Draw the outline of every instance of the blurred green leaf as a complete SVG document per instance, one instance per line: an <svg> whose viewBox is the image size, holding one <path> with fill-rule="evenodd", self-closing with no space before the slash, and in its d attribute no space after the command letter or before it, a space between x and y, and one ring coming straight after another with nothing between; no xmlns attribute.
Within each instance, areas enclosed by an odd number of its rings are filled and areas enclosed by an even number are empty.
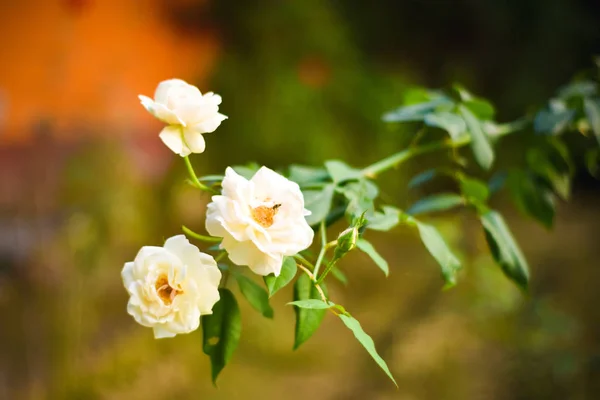
<svg viewBox="0 0 600 400"><path fill-rule="evenodd" d="M264 280L269 292L269 297L271 297L278 291L289 284L293 279L297 272L297 267L295 259L292 257L284 257L282 267L279 276L276 277L272 274L264 277Z"/></svg>
<svg viewBox="0 0 600 400"><path fill-rule="evenodd" d="M346 211L347 214L353 216L358 216L366 211L370 213L374 211L374 200L379 193L377 185L364 177L357 182L350 182L339 189L349 201Z"/></svg>
<svg viewBox="0 0 600 400"><path fill-rule="evenodd" d="M567 100L573 97L585 97L592 96L596 95L597 91L597 83L590 81L577 81L564 86L559 90L558 95L561 99Z"/></svg>
<svg viewBox="0 0 600 400"><path fill-rule="evenodd" d="M525 290L528 288L529 274L529 268L526 260L521 252L504 220L500 214L493 209L480 216L486 235L486 236L492 255L497 263L500 265L505 274L519 286Z"/></svg>
<svg viewBox="0 0 600 400"><path fill-rule="evenodd" d="M329 174L325 169L299 165L291 165L289 169L289 179L297 183L301 186L307 186L315 184L321 183L329 179Z"/></svg>
<svg viewBox="0 0 600 400"><path fill-rule="evenodd" d="M209 356L211 361L212 380L215 385L217 378L221 371L230 360L239 342L241 334L241 318L239 308L234 296L228 289L219 288L220 300L213 306L212 314L201 316L201 323L203 334L203 352Z"/></svg>
<svg viewBox="0 0 600 400"><path fill-rule="evenodd" d="M553 224L555 210L554 199L550 190L543 185L539 184L533 177L521 170L511 170L508 176L507 183L508 187L517 206L523 213L532 217L540 222L549 229Z"/></svg>
<svg viewBox="0 0 600 400"><path fill-rule="evenodd" d="M479 98L473 98L473 99L462 102L478 119L483 121L492 120L494 117L495 112L494 108L492 104L486 100Z"/></svg>
<svg viewBox="0 0 600 400"><path fill-rule="evenodd" d="M464 201L463 197L454 193L440 193L422 198L412 205L407 211L408 214L413 215L417 215L427 213L445 211L452 208L464 205Z"/></svg>
<svg viewBox="0 0 600 400"><path fill-rule="evenodd" d="M240 165L232 166L233 170L238 174L249 180L253 177L256 172L260 169L260 165L254 162L252 162L245 165Z"/></svg>
<svg viewBox="0 0 600 400"><path fill-rule="evenodd" d="M507 177L507 172L505 171L498 171L491 177L489 182L488 185L489 193L492 194L497 192L502 189L506 181Z"/></svg>
<svg viewBox="0 0 600 400"><path fill-rule="evenodd" d="M325 315L326 310L303 309L295 306L296 318L295 337L293 349L296 349L313 335L320 325ZM294 301L313 299L322 300L313 283L306 274L301 274L298 278L294 286ZM325 291L324 284L320 287Z"/></svg>
<svg viewBox="0 0 600 400"><path fill-rule="evenodd" d="M364 331L359 322L346 312L345 314L339 314L339 316L342 321L353 333L355 337L380 367L393 382L397 386L398 386L386 363L377 352L375 345L371 337L366 333Z"/></svg>
<svg viewBox="0 0 600 400"><path fill-rule="evenodd" d="M400 221L400 210L392 206L386 206L388 205L382 207L382 212L376 211L373 216L368 220L366 228L379 231L388 231L398 225Z"/></svg>
<svg viewBox="0 0 600 400"><path fill-rule="evenodd" d="M600 143L600 104L598 100L594 99L586 98L584 101L585 112L592 130L594 133L599 143Z"/></svg>
<svg viewBox="0 0 600 400"><path fill-rule="evenodd" d="M329 304L319 299L308 299L304 300L300 300L287 303L287 305L293 305L293 306L305 309L321 310L331 308L335 304Z"/></svg>
<svg viewBox="0 0 600 400"><path fill-rule="evenodd" d="M360 170L351 167L345 163L339 160L329 160L325 162L325 166L327 170L333 181L337 183L349 180L354 180L360 178L362 175Z"/></svg>
<svg viewBox="0 0 600 400"><path fill-rule="evenodd" d="M452 139L453 140L459 140L466 132L466 125L463 118L453 113L445 111L441 111L427 114L424 119L425 124L432 127L436 127L447 131Z"/></svg>
<svg viewBox="0 0 600 400"><path fill-rule="evenodd" d="M560 172L550 159L548 154L539 148L532 148L527 153L527 158L528 164L532 171L549 182L559 196L565 200L569 199L571 187L570 174L568 171Z"/></svg>
<svg viewBox="0 0 600 400"><path fill-rule="evenodd" d="M476 202L485 204L489 197L490 191L487 184L477 179L471 178L465 176L460 178L459 183L460 189L467 201L472 202Z"/></svg>
<svg viewBox="0 0 600 400"><path fill-rule="evenodd" d="M565 131L575 115L574 111L567 108L559 102L555 102L553 108L552 106L548 109L542 110L535 115L534 122L534 130L537 132L552 135L559 135Z"/></svg>
<svg viewBox="0 0 600 400"><path fill-rule="evenodd" d="M459 110L465 121L471 137L471 146L476 160L481 167L485 169L489 169L494 161L494 155L493 150L488 138L482 130L480 123L470 110L463 105L459 105Z"/></svg>
<svg viewBox="0 0 600 400"><path fill-rule="evenodd" d="M588 171L592 176L597 178L600 165L600 148L595 148L590 150L585 153L585 163Z"/></svg>
<svg viewBox="0 0 600 400"><path fill-rule="evenodd" d="M442 274L446 282L446 287L450 287L456 285L456 273L461 268L461 264L457 257L453 254L436 228L430 225L417 221L416 220L416 225L423 243L429 252L437 261L441 268Z"/></svg>
<svg viewBox="0 0 600 400"><path fill-rule="evenodd" d="M325 219L330 209L334 194L335 186L334 184L328 184L320 190L307 190L303 191L305 202L305 208L311 211L311 215L307 216L306 219L309 225L314 225Z"/></svg>
<svg viewBox="0 0 600 400"><path fill-rule="evenodd" d="M423 121L426 115L440 106L447 105L451 105L452 103L449 99L444 96L440 96L429 101L417 104L409 105L400 107L393 111L387 113L383 115L383 121L388 122L400 122L419 121Z"/></svg>
<svg viewBox="0 0 600 400"><path fill-rule="evenodd" d="M261 313L264 317L273 318L273 310L269 303L269 297L266 290L249 278L239 273L233 273L238 283L241 292L253 308Z"/></svg>
<svg viewBox="0 0 600 400"><path fill-rule="evenodd" d="M371 257L371 258L375 263L384 273L387 277L389 274L389 266L387 262L375 249L372 244L363 238L359 238L357 242L357 247L362 251Z"/></svg>

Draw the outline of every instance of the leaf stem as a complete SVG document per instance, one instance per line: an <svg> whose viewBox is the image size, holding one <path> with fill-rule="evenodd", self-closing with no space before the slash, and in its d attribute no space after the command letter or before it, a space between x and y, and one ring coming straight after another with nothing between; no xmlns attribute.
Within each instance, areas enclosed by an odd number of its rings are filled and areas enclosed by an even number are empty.
<svg viewBox="0 0 600 400"><path fill-rule="evenodd" d="M327 242L326 229L325 221L323 220L320 224L320 230L319 228L321 239L321 248L315 264L314 273L315 276L317 276L326 251Z"/></svg>
<svg viewBox="0 0 600 400"><path fill-rule="evenodd" d="M389 169L396 167L400 164L416 156L448 148L462 147L470 143L470 137L464 136L462 139L452 141L448 139L431 143L416 147L410 147L366 167L361 170L362 175L368 178L374 178L379 174Z"/></svg>
<svg viewBox="0 0 600 400"><path fill-rule="evenodd" d="M184 159L188 173L194 186L201 190L214 194L218 194L218 192L211 188L201 183L194 171L193 167L189 158L189 156L185 156Z"/></svg>
<svg viewBox="0 0 600 400"><path fill-rule="evenodd" d="M182 225L182 229L185 234L189 235L189 236L201 241L215 243L221 242L222 238L202 235L199 234Z"/></svg>

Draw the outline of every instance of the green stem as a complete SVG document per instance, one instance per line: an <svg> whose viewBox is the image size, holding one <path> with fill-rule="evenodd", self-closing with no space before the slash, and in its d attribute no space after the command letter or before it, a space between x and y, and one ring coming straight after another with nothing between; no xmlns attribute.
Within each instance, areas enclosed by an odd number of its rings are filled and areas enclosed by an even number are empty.
<svg viewBox="0 0 600 400"><path fill-rule="evenodd" d="M182 226L182 229L185 234L196 239L201 241L214 243L218 243L222 241L222 238L209 236L201 235L191 230L185 226Z"/></svg>
<svg viewBox="0 0 600 400"><path fill-rule="evenodd" d="M393 168L406 161L416 156L448 148L462 147L470 143L470 137L464 136L462 139L453 141L447 140L430 143L416 147L412 147L401 151L362 169L362 175L369 178L374 178L379 174L389 169Z"/></svg>
<svg viewBox="0 0 600 400"><path fill-rule="evenodd" d="M333 260L327 264L322 274L318 278L316 282L316 284L319 284L323 282L323 281L329 273L336 263L336 260Z"/></svg>
<svg viewBox="0 0 600 400"><path fill-rule="evenodd" d="M200 181L194 171L193 167L189 158L189 156L185 156L184 161L186 165L187 170L192 182L198 189L214 194L219 194L216 191L200 182Z"/></svg>
<svg viewBox="0 0 600 400"><path fill-rule="evenodd" d="M320 230L319 228L321 239L321 247L313 272L316 278L316 276L317 276L326 251L327 241L325 221L323 220L320 224Z"/></svg>

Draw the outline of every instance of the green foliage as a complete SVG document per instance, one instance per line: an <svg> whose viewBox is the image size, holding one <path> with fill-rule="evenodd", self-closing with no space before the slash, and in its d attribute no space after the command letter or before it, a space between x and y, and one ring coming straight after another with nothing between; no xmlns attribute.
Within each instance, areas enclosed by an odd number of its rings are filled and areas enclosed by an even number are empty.
<svg viewBox="0 0 600 400"><path fill-rule="evenodd" d="M494 160L494 153L489 138L483 130L480 122L469 108L463 105L459 105L459 111L463 118L468 128L471 138L471 145L475 158L480 166L485 169L490 169Z"/></svg>
<svg viewBox="0 0 600 400"><path fill-rule="evenodd" d="M495 260L501 267L505 274L521 288L527 291L529 279L529 268L526 260L511 233L502 216L496 211L491 210L480 216L481 221L485 230L486 238L492 254Z"/></svg>
<svg viewBox="0 0 600 400"><path fill-rule="evenodd" d="M387 262L375 249L372 244L363 238L359 238L356 244L359 249L371 257L371 258L375 263L384 273L387 277L389 274L389 266Z"/></svg>
<svg viewBox="0 0 600 400"><path fill-rule="evenodd" d="M421 199L412 205L407 211L408 214L413 215L417 215L427 213L444 211L464 205L464 198L454 193L441 193L433 195Z"/></svg>
<svg viewBox="0 0 600 400"><path fill-rule="evenodd" d="M273 318L273 310L269 303L269 296L265 290L255 282L249 278L239 273L234 273L237 282L241 292L253 308L262 314L265 318Z"/></svg>
<svg viewBox="0 0 600 400"><path fill-rule="evenodd" d="M450 287L456 285L456 274L462 267L461 263L455 255L451 251L441 235L433 226L413 220L418 230L423 243L429 252L437 261L441 268L442 275L446 283L446 287Z"/></svg>
<svg viewBox="0 0 600 400"><path fill-rule="evenodd" d="M554 197L550 189L538 179L525 171L515 169L509 172L507 183L517 207L525 214L535 219L548 228L552 227L554 219L555 209Z"/></svg>
<svg viewBox="0 0 600 400"><path fill-rule="evenodd" d="M289 301L288 305L292 305L302 309L321 310L330 308L335 305L327 303L322 300L316 299L307 299L305 300L301 300L290 302Z"/></svg>
<svg viewBox="0 0 600 400"><path fill-rule="evenodd" d="M321 324L327 310L321 309L310 309L302 308L295 306L296 317L295 336L293 348L295 350L302 344L311 337ZM303 274L299 276L294 286L294 301L301 301L313 299L321 300L319 292L309 277Z"/></svg>
<svg viewBox="0 0 600 400"><path fill-rule="evenodd" d="M319 190L307 190L303 192L305 200L305 207L312 213L306 218L308 223L312 226L317 224L326 218L331 206L333 199L335 188L335 184L328 184Z"/></svg>
<svg viewBox="0 0 600 400"><path fill-rule="evenodd" d="M241 334L241 320L239 308L234 296L229 290L223 288L219 289L220 299L213 307L212 314L201 316L201 324L203 332L203 352L210 357L213 383L216 384L217 377L221 371L229 362L239 342Z"/></svg>
<svg viewBox="0 0 600 400"><path fill-rule="evenodd" d="M398 386L393 376L386 363L377 352L373 340L363 329L360 323L349 314L347 313L342 313L338 315L342 321L353 333L355 337L359 342L367 351L369 354L386 374L394 383L397 387Z"/></svg>
<svg viewBox="0 0 600 400"><path fill-rule="evenodd" d="M280 275L276 277L272 274L264 277L264 280L269 292L269 297L271 297L278 291L289 284L293 279L296 275L297 271L297 267L295 259L292 257L284 257L283 264L280 273Z"/></svg>

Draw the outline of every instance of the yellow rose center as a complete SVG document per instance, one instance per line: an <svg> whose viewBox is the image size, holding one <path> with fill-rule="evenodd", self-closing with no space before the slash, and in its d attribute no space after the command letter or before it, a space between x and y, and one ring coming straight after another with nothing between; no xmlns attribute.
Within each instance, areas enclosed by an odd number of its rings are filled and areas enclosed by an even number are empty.
<svg viewBox="0 0 600 400"><path fill-rule="evenodd" d="M170 305L178 294L183 293L183 290L178 290L170 286L168 281L168 277L163 274L157 280L155 286L157 293L165 305Z"/></svg>
<svg viewBox="0 0 600 400"><path fill-rule="evenodd" d="M265 228L269 227L273 224L274 220L274 216L276 215L279 208L282 204L276 204L275 206L269 207L263 205L252 209L252 218L260 225Z"/></svg>

